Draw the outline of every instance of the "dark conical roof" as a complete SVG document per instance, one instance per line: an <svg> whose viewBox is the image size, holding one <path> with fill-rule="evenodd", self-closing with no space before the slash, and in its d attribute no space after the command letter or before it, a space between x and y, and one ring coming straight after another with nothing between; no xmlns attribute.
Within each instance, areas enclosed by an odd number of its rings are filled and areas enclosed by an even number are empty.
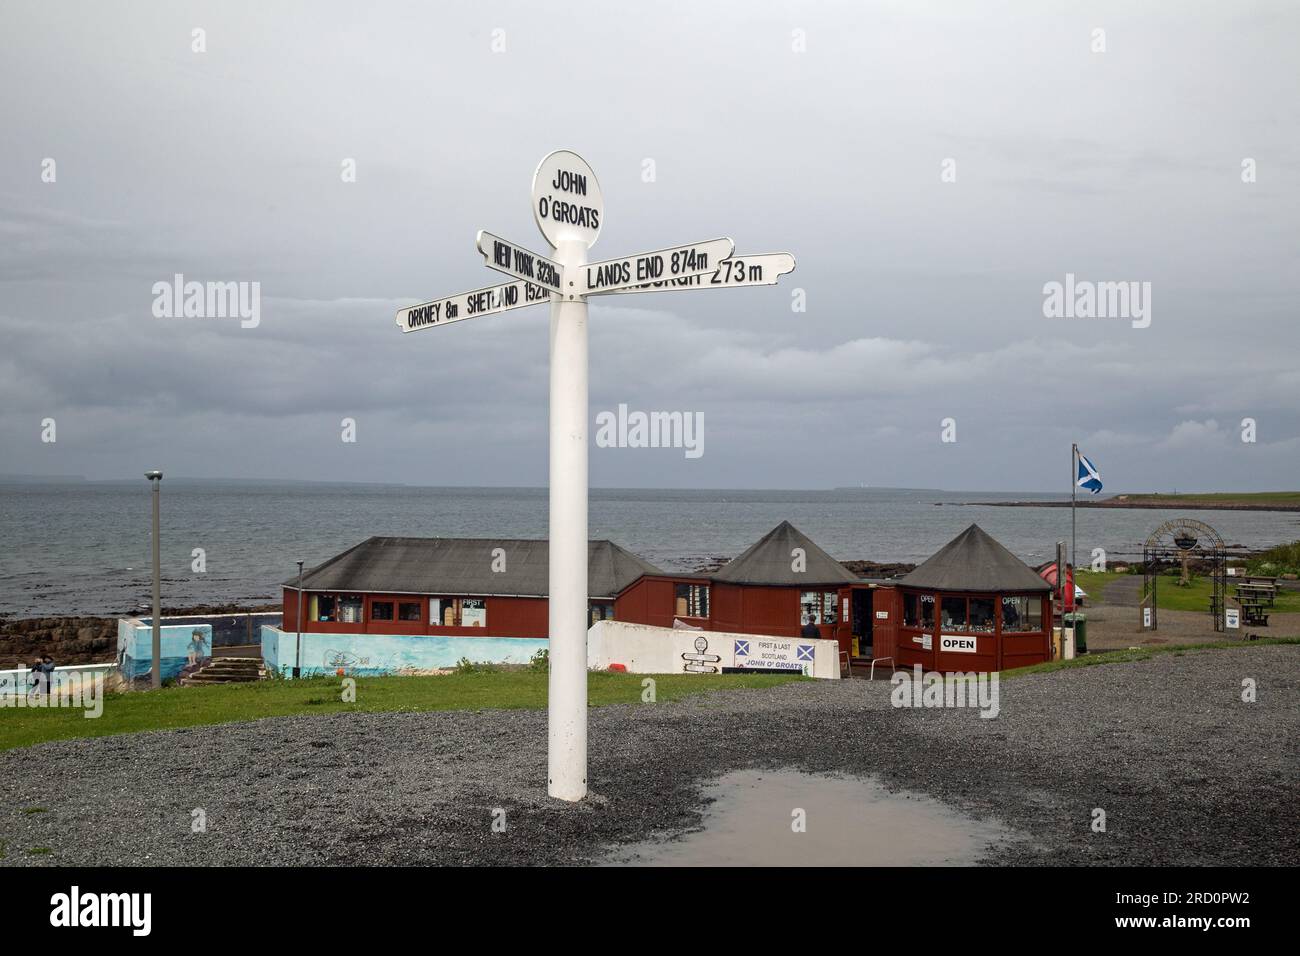
<svg viewBox="0 0 1300 956"><path fill-rule="evenodd" d="M947 591L1003 592L1042 592L1051 590L1051 585L977 525L972 524L930 558L899 580L901 586Z"/></svg>
<svg viewBox="0 0 1300 956"><path fill-rule="evenodd" d="M782 522L740 555L733 559L711 576L714 580L730 584L801 586L836 584L856 582L858 578L787 521ZM793 571L794 557L791 553L797 548L802 548L805 556L805 571Z"/></svg>

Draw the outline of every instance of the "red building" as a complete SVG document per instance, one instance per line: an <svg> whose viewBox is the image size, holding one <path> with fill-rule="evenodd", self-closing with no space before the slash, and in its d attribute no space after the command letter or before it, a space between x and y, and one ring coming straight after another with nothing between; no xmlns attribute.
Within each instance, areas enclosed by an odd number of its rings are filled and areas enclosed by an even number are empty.
<svg viewBox="0 0 1300 956"><path fill-rule="evenodd" d="M710 631L797 637L809 622L858 662L891 657L899 668L918 664L935 671L999 670L1049 659L1051 616L1050 585L974 524L909 575L896 581L869 581L856 576L785 520L742 554L711 574L669 574L610 541L591 541L589 555L590 622L606 618L670 628L676 622ZM303 632L315 634L545 638L547 634L548 549L546 540L373 537L304 574L302 582ZM296 580L284 584L284 632L297 630L299 596Z"/></svg>
<svg viewBox="0 0 1300 956"><path fill-rule="evenodd" d="M303 633L545 638L548 632L548 549L546 540L373 537L305 572L302 579ZM591 621L613 616L615 599L632 583L647 574L663 575L663 571L608 540L589 542L588 581ZM282 630L298 630L298 582L296 578L283 584L284 608Z"/></svg>
<svg viewBox="0 0 1300 956"><path fill-rule="evenodd" d="M1050 631L1052 623L1051 585L974 523L933 556L897 582L902 607L900 632L895 657L899 666L922 665L925 669L941 671L998 671L1050 660Z"/></svg>

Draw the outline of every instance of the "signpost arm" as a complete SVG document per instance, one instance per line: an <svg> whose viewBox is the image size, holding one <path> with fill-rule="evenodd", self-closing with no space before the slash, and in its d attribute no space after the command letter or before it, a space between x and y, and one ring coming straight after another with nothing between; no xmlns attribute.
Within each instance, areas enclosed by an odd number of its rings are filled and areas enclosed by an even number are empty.
<svg viewBox="0 0 1300 956"><path fill-rule="evenodd" d="M551 307L550 352L549 577L548 792L553 797L569 801L580 801L587 793L587 655L586 651L588 560L588 307L583 295L565 292L553 300ZM556 247L556 258L572 276L588 261L585 242L563 241Z"/></svg>

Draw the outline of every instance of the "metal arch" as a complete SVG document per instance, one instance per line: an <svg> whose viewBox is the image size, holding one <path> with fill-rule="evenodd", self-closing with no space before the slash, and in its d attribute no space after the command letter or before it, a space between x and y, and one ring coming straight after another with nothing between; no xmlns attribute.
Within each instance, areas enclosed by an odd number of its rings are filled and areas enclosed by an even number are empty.
<svg viewBox="0 0 1300 956"><path fill-rule="evenodd" d="M1139 616L1149 605L1151 616L1151 630L1158 630L1158 578L1164 564L1175 558L1183 562L1191 552L1201 552L1209 560L1212 589L1210 612L1216 633L1225 630L1224 614L1226 599L1226 544L1215 529L1201 521L1189 518L1176 518L1163 523L1150 534L1144 543L1143 558L1143 586L1139 607ZM1185 547L1178 542L1186 538L1192 539L1193 543ZM1140 616L1138 629L1145 630L1145 625Z"/></svg>
<svg viewBox="0 0 1300 956"><path fill-rule="evenodd" d="M1168 534L1171 542L1174 537L1174 532L1180 529L1194 530L1210 536L1214 549L1219 550L1226 548L1225 542L1215 529L1201 521L1189 518L1176 518L1165 522L1152 532L1148 537L1145 543L1145 547L1159 547L1162 536Z"/></svg>

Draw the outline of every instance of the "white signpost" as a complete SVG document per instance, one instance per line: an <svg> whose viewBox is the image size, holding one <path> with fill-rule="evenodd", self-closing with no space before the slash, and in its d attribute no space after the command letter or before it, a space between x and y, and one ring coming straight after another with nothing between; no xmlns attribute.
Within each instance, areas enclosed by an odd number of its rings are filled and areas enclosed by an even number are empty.
<svg viewBox="0 0 1300 956"><path fill-rule="evenodd" d="M606 289L590 293L597 295L612 293L629 293L767 285L775 285L780 276L793 271L795 264L794 258L791 254L780 253L728 258L718 263L712 271L675 278L667 278L615 289Z"/></svg>
<svg viewBox="0 0 1300 956"><path fill-rule="evenodd" d="M400 309L395 320L405 333L548 301L551 305L550 353L548 793L553 797L576 802L587 794L587 668L588 436L588 295L770 285L794 269L794 257L785 253L735 257L732 239L721 238L588 264L588 250L598 236L605 214L602 190L589 164L569 149L548 153L535 172L532 187L533 214L553 253L549 258L487 232L479 232L476 243L488 266L517 280Z"/></svg>
<svg viewBox="0 0 1300 956"><path fill-rule="evenodd" d="M479 231L477 239L477 245L488 266L522 280L540 285L553 292L562 292L561 277L563 270L559 263L523 248L484 231Z"/></svg>
<svg viewBox="0 0 1300 956"><path fill-rule="evenodd" d="M728 237L622 258L587 264L583 269L586 293L614 292L632 289L637 286L660 281L696 276L717 271L720 263L734 253L734 242Z"/></svg>
<svg viewBox="0 0 1300 956"><path fill-rule="evenodd" d="M397 314L397 324L403 332L408 332L550 301L551 291L523 280L459 294L402 309Z"/></svg>

